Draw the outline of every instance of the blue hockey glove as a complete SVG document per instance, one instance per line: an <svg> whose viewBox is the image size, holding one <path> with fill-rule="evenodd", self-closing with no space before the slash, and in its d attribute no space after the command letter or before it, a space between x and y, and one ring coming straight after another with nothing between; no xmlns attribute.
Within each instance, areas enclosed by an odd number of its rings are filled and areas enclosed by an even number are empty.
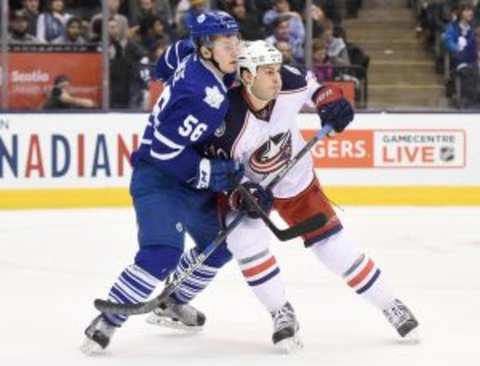
<svg viewBox="0 0 480 366"><path fill-rule="evenodd" d="M232 190L240 181L244 174L244 166L232 160L210 159L203 158L200 163L196 176L193 182L193 186L198 189L208 189L217 192L223 192Z"/></svg>
<svg viewBox="0 0 480 366"><path fill-rule="evenodd" d="M267 190L260 185L256 183L252 182L247 182L242 184L253 196L264 212L268 214L271 210L273 205L273 195L271 190ZM246 212L247 216L253 219L256 219L260 217L257 212L256 208L249 204L248 200L245 199L243 192L238 189L234 189L229 196L229 205L233 210Z"/></svg>
<svg viewBox="0 0 480 366"><path fill-rule="evenodd" d="M334 131L338 133L343 131L353 119L354 111L349 101L344 97L341 89L334 86L324 86L316 92L312 98L315 104L322 123L322 126L327 123L332 125Z"/></svg>

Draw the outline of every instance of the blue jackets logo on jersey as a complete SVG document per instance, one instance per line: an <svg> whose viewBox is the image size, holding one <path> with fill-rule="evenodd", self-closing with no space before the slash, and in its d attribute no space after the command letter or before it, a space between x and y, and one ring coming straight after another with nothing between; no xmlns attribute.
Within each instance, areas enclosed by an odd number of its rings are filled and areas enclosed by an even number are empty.
<svg viewBox="0 0 480 366"><path fill-rule="evenodd" d="M292 155L292 143L291 132L289 131L284 133L280 133L272 137L258 148L251 156L249 160L249 165L252 170L257 173L264 174L273 172L279 169L289 161Z"/></svg>

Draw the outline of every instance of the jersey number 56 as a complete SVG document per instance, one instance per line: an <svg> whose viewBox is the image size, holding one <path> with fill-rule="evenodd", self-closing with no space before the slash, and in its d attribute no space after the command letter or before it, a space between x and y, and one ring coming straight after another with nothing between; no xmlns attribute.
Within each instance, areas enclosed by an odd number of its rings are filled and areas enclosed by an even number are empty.
<svg viewBox="0 0 480 366"><path fill-rule="evenodd" d="M192 142L197 141L206 130L208 126L204 123L199 123L198 119L192 115L188 115L183 122L183 125L179 126L178 131L179 134L184 137L189 137Z"/></svg>

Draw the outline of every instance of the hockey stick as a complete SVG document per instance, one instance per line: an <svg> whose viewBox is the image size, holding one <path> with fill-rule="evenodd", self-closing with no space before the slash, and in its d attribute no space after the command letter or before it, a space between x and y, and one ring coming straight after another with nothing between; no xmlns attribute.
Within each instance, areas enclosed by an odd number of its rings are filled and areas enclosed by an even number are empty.
<svg viewBox="0 0 480 366"><path fill-rule="evenodd" d="M286 241L315 230L325 225L327 221L326 215L320 214L311 217L296 225L283 230L276 227L270 219L268 215L259 204L253 195L244 186L240 185L237 189L239 189L248 202L255 210L262 220L280 241ZM318 141L333 131L333 127L327 124L301 149L293 159L289 161L282 171L268 184L266 188L271 190L291 169Z"/></svg>
<svg viewBox="0 0 480 366"><path fill-rule="evenodd" d="M297 224L286 229L279 229L270 219L268 213L265 212L251 192L241 184L236 189L240 191L242 195L246 200L251 210L252 207L266 225L279 240L283 241L287 241L315 230L323 226L327 223L327 219L325 215L319 214L313 216Z"/></svg>
<svg viewBox="0 0 480 366"><path fill-rule="evenodd" d="M168 298L179 286L187 278L197 269L201 266L208 257L223 243L225 239L240 223L245 214L241 212L234 219L226 228L220 231L216 239L205 248L203 252L196 257L193 264L189 267L177 277L172 280L159 295L148 301L134 304L121 304L105 300L97 299L93 302L96 309L104 313L112 313L122 315L135 315L148 313L152 311ZM267 184L266 188L272 189L291 169L313 146L316 142L332 131L331 125L325 125L322 129L318 131L317 135L308 142L296 155L292 160L288 161L281 171Z"/></svg>

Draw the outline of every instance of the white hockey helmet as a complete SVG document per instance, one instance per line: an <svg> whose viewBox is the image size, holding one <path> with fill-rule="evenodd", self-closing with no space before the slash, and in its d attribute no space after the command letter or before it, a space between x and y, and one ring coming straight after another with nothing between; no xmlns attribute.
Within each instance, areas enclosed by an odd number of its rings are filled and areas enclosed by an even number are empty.
<svg viewBox="0 0 480 366"><path fill-rule="evenodd" d="M257 67L264 65L277 64L282 64L282 55L278 49L263 40L258 40L256 41L243 41L240 46L240 50L238 58L238 75L241 80L241 76L240 72L245 68L252 73L253 77L256 75Z"/></svg>

